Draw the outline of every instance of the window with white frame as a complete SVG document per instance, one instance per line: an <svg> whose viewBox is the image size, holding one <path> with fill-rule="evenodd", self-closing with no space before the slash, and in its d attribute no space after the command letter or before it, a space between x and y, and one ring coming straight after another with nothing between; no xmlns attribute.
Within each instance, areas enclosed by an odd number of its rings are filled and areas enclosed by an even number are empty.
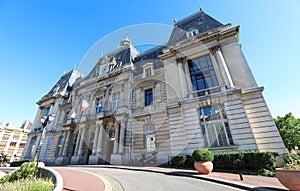
<svg viewBox="0 0 300 191"><path fill-rule="evenodd" d="M218 86L218 82L214 68L211 62L210 56L209 55L205 55L194 59L188 60L187 59L191 80L194 91L197 91L207 89L213 87Z"/></svg>
<svg viewBox="0 0 300 191"><path fill-rule="evenodd" d="M114 93L113 96L113 111L116 111L117 109L120 105L120 92L116 93Z"/></svg>
<svg viewBox="0 0 300 191"><path fill-rule="evenodd" d="M152 76L153 74L154 76L153 63L151 62L148 63L143 66L143 78L147 78Z"/></svg>
<svg viewBox="0 0 300 191"><path fill-rule="evenodd" d="M156 144L155 140L156 142L155 135L155 128L154 124L148 124L147 126L146 124L145 133L145 148L147 152L151 152L156 150Z"/></svg>
<svg viewBox="0 0 300 191"><path fill-rule="evenodd" d="M199 109L199 113L200 123L201 128L204 139L205 145L207 147L219 147L233 145L233 141L230 130L228 125L228 121L225 113L224 106L220 105L215 105L217 106L211 106Z"/></svg>
<svg viewBox="0 0 300 191"><path fill-rule="evenodd" d="M145 77L151 77L152 75L151 68L146 68L145 71Z"/></svg>
<svg viewBox="0 0 300 191"><path fill-rule="evenodd" d="M98 113L102 111L103 110L102 101L102 97L100 97L96 99L96 113Z"/></svg>
<svg viewBox="0 0 300 191"><path fill-rule="evenodd" d="M186 34L187 38L194 36L195 36L200 33L199 32L197 29L189 29L189 30Z"/></svg>

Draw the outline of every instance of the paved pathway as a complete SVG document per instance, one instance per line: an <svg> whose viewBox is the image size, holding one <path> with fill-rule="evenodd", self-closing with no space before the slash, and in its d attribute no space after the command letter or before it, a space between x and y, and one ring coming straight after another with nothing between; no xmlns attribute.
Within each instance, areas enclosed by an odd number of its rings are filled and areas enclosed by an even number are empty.
<svg viewBox="0 0 300 191"><path fill-rule="evenodd" d="M85 172L68 168L63 168L55 167L54 169L62 175L63 179L63 191L103 191L105 190L105 186L103 182L98 176Z"/></svg>
<svg viewBox="0 0 300 191"><path fill-rule="evenodd" d="M214 172L208 175L203 175L198 173L194 170L189 170L169 168L151 167L136 167L124 166L102 165L90 165L82 166L76 165L75 168L79 167L84 169L85 168L106 168L121 169L139 171L143 171L161 173L177 176L182 176L199 179L232 186L248 190L264 190L268 191L275 190L289 190L282 185L281 185L277 178L259 176L243 175L243 181L240 180L240 176L238 174L234 174ZM78 171L71 168L59 167L53 168L58 171L62 175L64 182L64 191L101 191L105 189L105 185L109 182L101 180L99 176L81 171ZM111 190L115 190L109 186L106 189Z"/></svg>

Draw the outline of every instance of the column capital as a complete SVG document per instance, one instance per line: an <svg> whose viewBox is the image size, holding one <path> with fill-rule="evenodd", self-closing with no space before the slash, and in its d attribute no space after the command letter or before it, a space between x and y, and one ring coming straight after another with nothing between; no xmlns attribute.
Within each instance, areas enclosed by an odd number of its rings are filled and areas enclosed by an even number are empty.
<svg viewBox="0 0 300 191"><path fill-rule="evenodd" d="M221 46L220 45L216 45L214 46L210 48L209 48L212 53L215 54L216 51L221 51Z"/></svg>
<svg viewBox="0 0 300 191"><path fill-rule="evenodd" d="M186 56L179 56L181 57L177 57L176 60L177 63L182 63L183 65L183 62L186 58Z"/></svg>

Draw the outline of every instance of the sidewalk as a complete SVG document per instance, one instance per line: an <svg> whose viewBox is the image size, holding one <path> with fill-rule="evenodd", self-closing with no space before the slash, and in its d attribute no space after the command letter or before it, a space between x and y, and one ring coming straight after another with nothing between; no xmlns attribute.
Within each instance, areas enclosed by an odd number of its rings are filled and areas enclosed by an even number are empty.
<svg viewBox="0 0 300 191"><path fill-rule="evenodd" d="M89 173L62 167L56 167L52 169L54 169L59 173L60 173L63 178L63 191L104 191L105 189L105 185L103 181L98 177L95 175Z"/></svg>
<svg viewBox="0 0 300 191"><path fill-rule="evenodd" d="M278 191L283 190L287 190L276 178L259 176L243 175L243 181L240 180L239 174L234 174L214 172L208 175L199 174L198 172L194 170L176 169L172 168L150 167L139 167L125 166L103 165L85 165L81 167L100 168L110 168L127 170L144 171L148 172L161 173L172 176L182 176L199 179L227 185L247 190L260 190L265 191L276 190ZM62 167L55 167L54 169L62 175L64 183L64 191L86 191L84 190L93 191L105 191L105 183L96 175L80 171ZM80 167L77 164L76 167Z"/></svg>

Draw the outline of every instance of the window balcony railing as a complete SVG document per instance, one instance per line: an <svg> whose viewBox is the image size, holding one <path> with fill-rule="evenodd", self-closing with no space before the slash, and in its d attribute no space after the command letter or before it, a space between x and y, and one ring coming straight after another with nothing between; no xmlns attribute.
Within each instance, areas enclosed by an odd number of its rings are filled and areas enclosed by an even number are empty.
<svg viewBox="0 0 300 191"><path fill-rule="evenodd" d="M192 95L192 97L200 97L210 95L217 93L224 92L226 92L226 86L224 85L220 86L218 86L202 90L195 91L191 93Z"/></svg>

